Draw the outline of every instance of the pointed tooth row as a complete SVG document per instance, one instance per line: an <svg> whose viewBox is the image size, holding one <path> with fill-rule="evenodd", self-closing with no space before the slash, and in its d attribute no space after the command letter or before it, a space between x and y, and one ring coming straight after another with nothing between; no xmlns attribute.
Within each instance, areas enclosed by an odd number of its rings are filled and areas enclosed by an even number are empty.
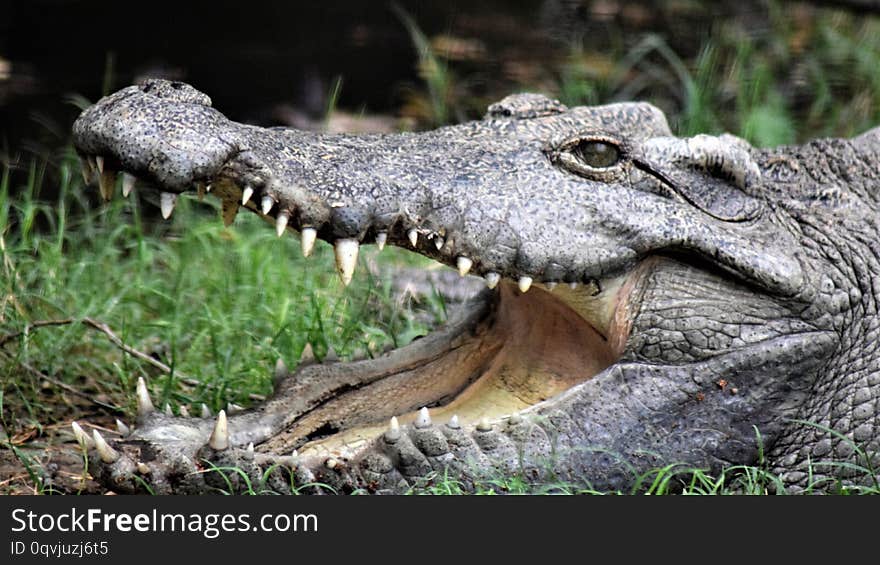
<svg viewBox="0 0 880 565"><path fill-rule="evenodd" d="M274 199L270 196L267 195L262 197L261 202L261 211L263 215L267 215L271 210L274 204Z"/></svg>
<svg viewBox="0 0 880 565"><path fill-rule="evenodd" d="M336 241L335 246L334 245L337 270L344 285L348 286L352 279L356 267L359 248L359 244L357 240L353 239L342 239Z"/></svg>
<svg viewBox="0 0 880 565"><path fill-rule="evenodd" d="M254 193L254 189L250 185L246 185L242 192L242 196L241 203L244 207L250 200Z"/></svg>
<svg viewBox="0 0 880 565"><path fill-rule="evenodd" d="M176 205L178 194L163 192L160 196L160 204L161 214L164 219L168 219L172 214Z"/></svg>
<svg viewBox="0 0 880 565"><path fill-rule="evenodd" d="M155 410L143 377L138 377L136 392L137 402L137 415L139 419L147 416Z"/></svg>
<svg viewBox="0 0 880 565"><path fill-rule="evenodd" d="M135 186L136 181L136 177L128 173L123 172L122 191L123 197L128 197L132 191Z"/></svg>
<svg viewBox="0 0 880 565"><path fill-rule="evenodd" d="M117 451L110 447L101 435L96 429L93 429L93 437L96 449L102 461L108 464L113 463L119 459L120 455Z"/></svg>
<svg viewBox="0 0 880 565"><path fill-rule="evenodd" d="M430 427L432 425L432 421L427 407L422 407L419 412L414 423L414 427L421 429Z"/></svg>
<svg viewBox="0 0 880 565"><path fill-rule="evenodd" d="M218 415L215 426L209 439L209 446L216 451L223 451L229 447L229 439L228 424L225 410L221 410Z"/></svg>
<svg viewBox="0 0 880 565"><path fill-rule="evenodd" d="M83 429L76 421L72 421L71 425L74 435L77 441L80 445L82 449L86 451L90 449L94 446L94 441Z"/></svg>
<svg viewBox="0 0 880 565"><path fill-rule="evenodd" d="M301 232L301 248L304 257L309 257L312 253L317 236L317 230L312 227L304 227Z"/></svg>

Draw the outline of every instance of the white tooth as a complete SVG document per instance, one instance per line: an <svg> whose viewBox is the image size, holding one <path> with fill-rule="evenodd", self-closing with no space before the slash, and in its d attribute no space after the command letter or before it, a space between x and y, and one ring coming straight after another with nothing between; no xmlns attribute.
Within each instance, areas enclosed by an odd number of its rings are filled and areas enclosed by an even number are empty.
<svg viewBox="0 0 880 565"><path fill-rule="evenodd" d="M72 421L71 425L73 432L77 441L83 449L87 450L93 447L94 443L92 439L82 428L76 421Z"/></svg>
<svg viewBox="0 0 880 565"><path fill-rule="evenodd" d="M335 242L335 254L337 270L344 285L348 286L352 279L356 267L359 248L359 244L357 240L353 239L342 239Z"/></svg>
<svg viewBox="0 0 880 565"><path fill-rule="evenodd" d="M261 200L261 211L263 215L267 215L272 208L274 204L274 200L271 196L265 195Z"/></svg>
<svg viewBox="0 0 880 565"><path fill-rule="evenodd" d="M180 405L179 412L180 417L189 418L190 414L188 409L186 405Z"/></svg>
<svg viewBox="0 0 880 565"><path fill-rule="evenodd" d="M313 350L311 343L307 343L304 348L301 354L300 360L300 364L309 363L314 362L315 358Z"/></svg>
<svg viewBox="0 0 880 565"><path fill-rule="evenodd" d="M410 229L408 232L408 238L410 242L413 247L416 247L418 242L418 232L414 229Z"/></svg>
<svg viewBox="0 0 880 565"><path fill-rule="evenodd" d="M253 442L250 442L247 447L246 450L247 459L249 460L253 460L255 451Z"/></svg>
<svg viewBox="0 0 880 565"><path fill-rule="evenodd" d="M460 429L460 424L458 415L453 415L450 419L448 425L449 428L456 429Z"/></svg>
<svg viewBox="0 0 880 565"><path fill-rule="evenodd" d="M419 412L415 421L414 422L414 426L417 428L424 428L431 427L432 423L429 412L427 407L422 407Z"/></svg>
<svg viewBox="0 0 880 565"><path fill-rule="evenodd" d="M228 403L227 404L227 414L231 414L230 415L238 413L244 410L244 407L235 403L230 402Z"/></svg>
<svg viewBox="0 0 880 565"><path fill-rule="evenodd" d="M246 185L242 192L242 199L241 201L242 205L246 205L250 200L254 193L254 189L250 186Z"/></svg>
<svg viewBox="0 0 880 565"><path fill-rule="evenodd" d="M527 292L531 286L533 279L527 276L521 276L518 282L518 286L519 290L523 293Z"/></svg>
<svg viewBox="0 0 880 565"><path fill-rule="evenodd" d="M209 446L216 451L223 451L229 447L229 436L227 419L225 410L220 410L216 422L214 429L209 439Z"/></svg>
<svg viewBox="0 0 880 565"><path fill-rule="evenodd" d="M492 427L487 418L483 417L475 428L479 431L483 431L484 432L493 430Z"/></svg>
<svg viewBox="0 0 880 565"><path fill-rule="evenodd" d="M522 421L522 417L518 414L512 414L508 419L508 423L511 425L517 425L521 423Z"/></svg>
<svg viewBox="0 0 880 565"><path fill-rule="evenodd" d="M570 282L568 285L571 290L576 290L578 287L578 283L576 282Z"/></svg>
<svg viewBox="0 0 880 565"><path fill-rule="evenodd" d="M201 408L201 417L207 419L207 418L211 418L213 414L209 407L204 403L202 403Z"/></svg>
<svg viewBox="0 0 880 565"><path fill-rule="evenodd" d="M439 251L443 246L445 242L443 238L439 236L438 236L434 238L434 244L437 250Z"/></svg>
<svg viewBox="0 0 880 565"><path fill-rule="evenodd" d="M500 274L493 272L488 272L484 277L486 284L489 289L494 289L497 285L500 280Z"/></svg>
<svg viewBox="0 0 880 565"><path fill-rule="evenodd" d="M284 234L289 220L289 214L285 211L280 211L277 216L275 221L276 233L279 238Z"/></svg>
<svg viewBox="0 0 880 565"><path fill-rule="evenodd" d="M335 469L338 465L338 461L334 458L328 458L325 462L325 466L329 469Z"/></svg>
<svg viewBox="0 0 880 565"><path fill-rule="evenodd" d="M178 196L176 194L163 192L160 196L160 204L161 214L164 219L168 219L172 214L175 207Z"/></svg>
<svg viewBox="0 0 880 565"><path fill-rule="evenodd" d="M117 430L121 436L128 436L132 430L128 427L125 423L118 419L115 420Z"/></svg>
<svg viewBox="0 0 880 565"><path fill-rule="evenodd" d="M170 403L166 402L164 406L164 414L167 416L173 416L173 411L171 406Z"/></svg>
<svg viewBox="0 0 880 565"><path fill-rule="evenodd" d="M545 288L549 291L553 291L553 290L557 285L559 283L555 282L548 282L546 283L545 284Z"/></svg>
<svg viewBox="0 0 880 565"><path fill-rule="evenodd" d="M315 228L307 227L302 229L301 236L301 248L304 257L309 257L312 253L317 236L317 232Z"/></svg>
<svg viewBox="0 0 880 565"><path fill-rule="evenodd" d="M96 159L96 165L99 172L99 173L103 173L104 169L104 165L105 161L103 156L96 156L95 161Z"/></svg>
<svg viewBox="0 0 880 565"><path fill-rule="evenodd" d="M392 417L390 421L390 425L384 436L387 441L392 442L397 441L400 437L401 433L399 423L396 417Z"/></svg>
<svg viewBox="0 0 880 565"><path fill-rule="evenodd" d="M154 411L154 406L151 399L143 377L139 377L137 383L136 391L137 403L137 414L139 418L145 417Z"/></svg>
<svg viewBox="0 0 880 565"><path fill-rule="evenodd" d="M95 444L95 446L102 461L109 464L113 463L119 459L119 453L109 446L97 429L93 429L93 437Z"/></svg>
<svg viewBox="0 0 880 565"><path fill-rule="evenodd" d="M384 232L377 233L375 241L378 248L381 251L384 247L387 241L387 234L388 233Z"/></svg>
<svg viewBox="0 0 880 565"><path fill-rule="evenodd" d="M297 449L294 449L291 453L290 457L292 458L296 458L300 455L299 454Z"/></svg>
<svg viewBox="0 0 880 565"><path fill-rule="evenodd" d="M212 184L211 183L207 183L209 184L206 184L205 189L206 192L211 192L212 188Z"/></svg>
<svg viewBox="0 0 880 565"><path fill-rule="evenodd" d="M327 350L326 354L323 359L323 362L335 362L339 361L339 357L332 346L329 346Z"/></svg>
<svg viewBox="0 0 880 565"><path fill-rule="evenodd" d="M150 469L148 465L140 461L137 465L138 472L141 474L146 475L150 473Z"/></svg>
<svg viewBox="0 0 880 565"><path fill-rule="evenodd" d="M136 181L136 177L128 173L123 173L122 189L122 193L123 197L128 197L135 185Z"/></svg>
<svg viewBox="0 0 880 565"><path fill-rule="evenodd" d="M461 277L466 276L469 272L474 262L469 258L463 256L459 256L457 260L457 268Z"/></svg>

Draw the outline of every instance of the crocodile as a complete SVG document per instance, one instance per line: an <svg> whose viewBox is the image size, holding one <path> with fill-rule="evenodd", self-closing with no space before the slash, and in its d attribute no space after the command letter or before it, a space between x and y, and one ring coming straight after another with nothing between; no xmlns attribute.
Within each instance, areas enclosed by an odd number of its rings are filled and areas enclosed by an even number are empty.
<svg viewBox="0 0 880 565"><path fill-rule="evenodd" d="M330 488L335 492L400 493L449 477L468 490L489 476L516 475L526 482L571 481L605 491L629 490L649 471L672 463L716 471L732 465L762 464L793 491L829 484L875 482L880 449L880 360L878 202L880 195L880 127L849 139L818 139L799 146L757 148L730 134L675 137L660 109L641 101L572 108L541 94L513 94L490 106L483 119L428 131L385 134L330 134L236 123L212 107L210 97L185 83L151 79L109 95L81 113L72 130L87 182L96 181L105 200L140 185L158 190L162 216L169 218L181 193L217 196L227 225L243 208L274 224L279 236L297 231L306 257L319 239L333 245L338 276L348 285L362 245L396 245L487 283L440 327L412 343L373 358L346 362L305 360L292 374L280 363L273 396L248 410L193 416L155 409L143 379L137 385L137 425L106 438L73 425L81 447L91 453L90 474L116 492L194 493L244 489L252 483L277 492Z"/></svg>

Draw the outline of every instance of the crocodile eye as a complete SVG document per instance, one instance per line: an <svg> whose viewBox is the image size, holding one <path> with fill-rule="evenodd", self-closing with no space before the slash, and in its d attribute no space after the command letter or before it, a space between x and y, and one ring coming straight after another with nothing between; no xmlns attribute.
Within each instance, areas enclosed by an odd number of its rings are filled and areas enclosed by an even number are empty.
<svg viewBox="0 0 880 565"><path fill-rule="evenodd" d="M621 155L621 151L618 146L608 142L593 140L583 140L573 148L573 153L585 164L591 167L599 169L612 167L620 161Z"/></svg>

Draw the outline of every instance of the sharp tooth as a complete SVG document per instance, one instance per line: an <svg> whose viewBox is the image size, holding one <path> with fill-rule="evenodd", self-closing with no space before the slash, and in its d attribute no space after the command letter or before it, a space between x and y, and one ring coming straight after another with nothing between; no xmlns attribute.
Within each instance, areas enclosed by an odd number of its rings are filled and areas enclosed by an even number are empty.
<svg viewBox="0 0 880 565"><path fill-rule="evenodd" d="M135 185L136 181L136 177L128 173L123 173L122 189L122 193L123 197L128 197Z"/></svg>
<svg viewBox="0 0 880 565"><path fill-rule="evenodd" d="M95 157L96 165L97 168L100 174L104 172L104 168L105 160L103 156L97 156Z"/></svg>
<svg viewBox="0 0 880 565"><path fill-rule="evenodd" d="M434 244L436 248L438 251L443 247L444 243L445 243L443 238L439 236L438 236L434 238Z"/></svg>
<svg viewBox="0 0 880 565"><path fill-rule="evenodd" d="M283 359L279 357L276 362L274 369L273 376L273 381L277 384L287 376L289 372L288 368L284 362Z"/></svg>
<svg viewBox="0 0 880 565"><path fill-rule="evenodd" d="M209 407L205 403L201 403L201 417L207 419L207 418L211 418L213 414Z"/></svg>
<svg viewBox="0 0 880 565"><path fill-rule="evenodd" d="M448 427L454 429L460 429L460 424L458 415L453 415L450 419L448 423Z"/></svg>
<svg viewBox="0 0 880 565"><path fill-rule="evenodd" d="M301 354L300 359L300 364L309 363L313 363L315 359L314 352L311 343L307 343L304 348Z"/></svg>
<svg viewBox="0 0 880 565"><path fill-rule="evenodd" d="M125 423L118 419L115 420L117 430L121 436L128 436L132 430L128 427Z"/></svg>
<svg viewBox="0 0 880 565"><path fill-rule="evenodd" d="M116 180L117 176L115 172L110 170L107 170L99 175L98 181L99 183L99 190L103 199L106 201L110 201L112 199L115 188Z"/></svg>
<svg viewBox="0 0 880 565"><path fill-rule="evenodd" d="M179 415L182 417L187 418L191 417L188 409L186 405L180 405L179 410Z"/></svg>
<svg viewBox="0 0 880 565"><path fill-rule="evenodd" d="M533 278L526 276L521 276L518 282L518 286L519 290L523 293L527 292L531 286Z"/></svg>
<svg viewBox="0 0 880 565"><path fill-rule="evenodd" d="M218 415L214 429L209 439L209 446L216 451L223 451L229 447L229 436L227 419L225 410L221 410Z"/></svg>
<svg viewBox="0 0 880 565"><path fill-rule="evenodd" d="M427 407L422 407L419 412L415 421L414 422L414 426L417 428L426 428L431 427L432 423L429 412Z"/></svg>
<svg viewBox="0 0 880 565"><path fill-rule="evenodd" d="M508 419L508 423L511 425L517 425L521 423L522 423L523 419L522 418L519 414L512 414Z"/></svg>
<svg viewBox="0 0 880 565"><path fill-rule="evenodd" d="M150 473L150 469L148 465L140 461L137 465L137 469L140 474L146 475Z"/></svg>
<svg viewBox="0 0 880 565"><path fill-rule="evenodd" d="M413 247L416 247L418 242L418 232L414 229L410 229L407 234L408 238L410 242Z"/></svg>
<svg viewBox="0 0 880 565"><path fill-rule="evenodd" d="M93 429L93 437L95 444L95 446L102 461L109 464L118 460L120 456L118 452L108 445L107 443L101 435L96 429Z"/></svg>
<svg viewBox="0 0 880 565"><path fill-rule="evenodd" d="M489 289L494 289L497 285L500 280L500 274L493 272L488 272L484 277L486 284Z"/></svg>
<svg viewBox="0 0 880 565"><path fill-rule="evenodd" d="M328 458L325 462L325 466L329 469L335 469L338 465L338 461L334 458L330 457L332 458Z"/></svg>
<svg viewBox="0 0 880 565"><path fill-rule="evenodd" d="M339 358L333 347L329 346L326 354L323 359L323 362L335 362L339 361Z"/></svg>
<svg viewBox="0 0 880 565"><path fill-rule="evenodd" d="M387 232L380 232L376 234L375 242L379 250L383 250L387 241Z"/></svg>
<svg viewBox="0 0 880 565"><path fill-rule="evenodd" d="M253 460L255 452L254 446L253 442L250 442L247 447L246 450L246 459L249 460Z"/></svg>
<svg viewBox="0 0 880 565"><path fill-rule="evenodd" d="M277 236L280 237L284 234L289 220L289 213L285 211L282 211L277 214L275 223L276 231Z"/></svg>
<svg viewBox="0 0 880 565"><path fill-rule="evenodd" d="M359 244L357 240L353 239L340 239L335 244L335 253L337 270L344 285L348 286L352 279L356 267L359 248Z"/></svg>
<svg viewBox="0 0 880 565"><path fill-rule="evenodd" d="M459 256L457 260L457 268L461 277L466 276L469 272L474 262L469 258L463 256Z"/></svg>
<svg viewBox="0 0 880 565"><path fill-rule="evenodd" d="M143 377L139 377L137 383L136 391L137 403L137 414L139 418L145 417L154 411L154 406L151 399Z"/></svg>
<svg viewBox="0 0 880 565"><path fill-rule="evenodd" d="M274 199L270 196L267 195L262 197L261 202L261 211L263 215L267 215L272 208L274 204Z"/></svg>
<svg viewBox="0 0 880 565"><path fill-rule="evenodd" d="M77 441L80 445L82 449L87 450L94 446L94 442L76 421L72 421L71 425L74 435Z"/></svg>
<svg viewBox="0 0 880 565"><path fill-rule="evenodd" d="M174 210L178 196L176 194L163 192L160 196L160 204L161 214L164 219L168 219L172 214Z"/></svg>
<svg viewBox="0 0 880 565"><path fill-rule="evenodd" d="M226 412L230 415L238 413L243 411L244 407L235 403L228 402Z"/></svg>
<svg viewBox="0 0 880 565"><path fill-rule="evenodd" d="M250 186L246 185L242 192L242 197L241 204L246 205L250 200L254 193L254 189Z"/></svg>
<svg viewBox="0 0 880 565"><path fill-rule="evenodd" d="M576 290L578 286L578 283L576 282L570 282L569 285L568 285L571 290Z"/></svg>
<svg viewBox="0 0 880 565"><path fill-rule="evenodd" d="M224 198L221 203L221 215L223 220L224 226L229 227L234 221L237 216L239 209L238 201L230 197L231 198Z"/></svg>
<svg viewBox="0 0 880 565"><path fill-rule="evenodd" d="M315 228L307 227L302 229L301 236L301 248L304 257L309 257L312 253L317 236L317 232Z"/></svg>
<svg viewBox="0 0 880 565"><path fill-rule="evenodd" d="M491 431L492 427L487 418L483 417L479 422L475 429L482 432Z"/></svg>
<svg viewBox="0 0 880 565"><path fill-rule="evenodd" d="M164 406L164 414L167 416L173 416L173 411L171 406L170 403L166 402Z"/></svg>
<svg viewBox="0 0 880 565"><path fill-rule="evenodd" d="M553 289L557 286L557 282L549 282L545 283L545 288L549 291L553 291Z"/></svg>
<svg viewBox="0 0 880 565"><path fill-rule="evenodd" d="M400 437L401 433L399 423L396 417L392 417L390 421L390 425L384 436L386 441L393 442L397 441Z"/></svg>

